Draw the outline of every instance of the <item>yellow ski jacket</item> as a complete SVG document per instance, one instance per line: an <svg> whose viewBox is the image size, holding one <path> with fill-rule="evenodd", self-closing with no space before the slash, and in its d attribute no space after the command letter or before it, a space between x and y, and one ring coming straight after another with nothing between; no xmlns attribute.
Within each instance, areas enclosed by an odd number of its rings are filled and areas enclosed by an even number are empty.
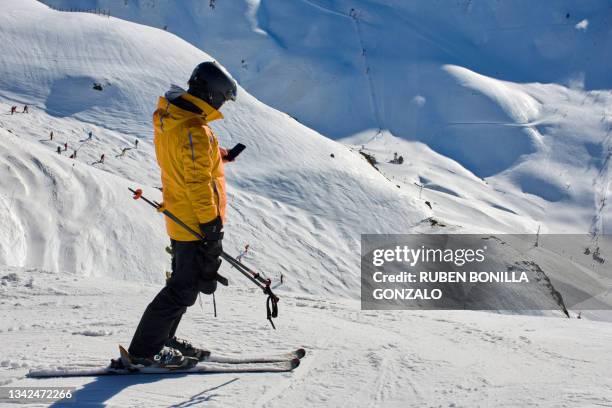
<svg viewBox="0 0 612 408"><path fill-rule="evenodd" d="M161 170L161 177L163 189L163 206L196 231L200 232L199 224L210 222L220 216L224 221L226 203L225 182L223 162L217 138L207 124L214 120L223 118L222 114L200 99L189 94L179 87L173 86L164 97L160 97L157 108L153 115L154 139L157 161ZM170 238L179 241L193 241L197 239L166 216L166 227ZM180 103L174 104L177 98L181 98ZM185 105L192 109L186 110Z"/></svg>

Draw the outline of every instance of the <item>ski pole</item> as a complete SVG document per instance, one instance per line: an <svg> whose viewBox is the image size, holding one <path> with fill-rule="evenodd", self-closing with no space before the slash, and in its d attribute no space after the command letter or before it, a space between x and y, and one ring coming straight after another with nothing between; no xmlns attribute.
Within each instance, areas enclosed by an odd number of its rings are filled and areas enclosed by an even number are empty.
<svg viewBox="0 0 612 408"><path fill-rule="evenodd" d="M221 257L231 264L235 268L263 291L268 296L266 303L267 318L274 330L276 329L272 319L278 317L278 308L277 304L280 299L272 292L270 279L265 279L258 273L254 271L224 251L221 252ZM201 234L190 227L168 210L163 207L160 203L147 199L142 193L142 189L133 189L128 187L129 191L133 193L133 199L137 200L142 199L157 210L165 215L195 237L201 241L206 240ZM227 286L227 279L218 276L220 282Z"/></svg>

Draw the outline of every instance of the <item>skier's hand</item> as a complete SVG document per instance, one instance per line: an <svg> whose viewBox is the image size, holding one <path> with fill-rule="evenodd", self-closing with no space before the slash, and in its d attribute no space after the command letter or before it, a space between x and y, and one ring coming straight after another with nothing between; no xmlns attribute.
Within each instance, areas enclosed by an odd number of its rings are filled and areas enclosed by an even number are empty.
<svg viewBox="0 0 612 408"><path fill-rule="evenodd" d="M233 162L237 157L246 147L246 146L240 143L239 143L231 149L229 150L220 147L221 156L223 160L223 162Z"/></svg>
<svg viewBox="0 0 612 408"><path fill-rule="evenodd" d="M229 160L227 159L228 151L227 149L220 147L219 148L220 153L223 163L227 163Z"/></svg>
<svg viewBox="0 0 612 408"><path fill-rule="evenodd" d="M220 216L219 216L211 222L200 224L200 229L203 236L205 242L218 241L222 241L224 233L223 232L223 224Z"/></svg>

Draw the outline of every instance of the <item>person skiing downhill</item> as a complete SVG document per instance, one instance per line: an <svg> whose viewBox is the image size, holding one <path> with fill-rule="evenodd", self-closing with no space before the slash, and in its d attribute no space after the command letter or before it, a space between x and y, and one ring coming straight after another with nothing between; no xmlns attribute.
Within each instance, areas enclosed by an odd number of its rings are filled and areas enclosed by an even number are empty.
<svg viewBox="0 0 612 408"><path fill-rule="evenodd" d="M114 157L124 157L127 151L132 149L129 147L124 147L126 148L122 148L121 152L117 155Z"/></svg>
<svg viewBox="0 0 612 408"><path fill-rule="evenodd" d="M199 293L213 294L217 286L217 272L221 264L222 243L226 201L222 151L217 139L207 123L224 117L218 110L227 100L236 101L237 84L214 62L204 62L196 66L188 82L188 91L174 85L159 101L153 116L154 142L157 160L161 170L163 206L196 231L200 231L205 241L199 241L167 217L166 226L173 252L172 273L165 286L147 307L135 332L128 350L132 363L150 367L192 367L209 354L206 350L196 348L187 341L176 339L175 334L182 316L188 308L194 304Z"/></svg>

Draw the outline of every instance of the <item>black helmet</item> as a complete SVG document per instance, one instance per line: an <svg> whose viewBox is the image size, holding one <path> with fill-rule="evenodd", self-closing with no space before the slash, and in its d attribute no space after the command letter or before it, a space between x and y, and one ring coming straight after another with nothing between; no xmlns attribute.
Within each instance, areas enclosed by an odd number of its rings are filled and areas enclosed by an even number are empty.
<svg viewBox="0 0 612 408"><path fill-rule="evenodd" d="M204 62L196 66L188 82L189 86L188 92L192 95L203 100L217 110L228 100L236 101L237 86L234 80L229 77L219 66L216 62Z"/></svg>

